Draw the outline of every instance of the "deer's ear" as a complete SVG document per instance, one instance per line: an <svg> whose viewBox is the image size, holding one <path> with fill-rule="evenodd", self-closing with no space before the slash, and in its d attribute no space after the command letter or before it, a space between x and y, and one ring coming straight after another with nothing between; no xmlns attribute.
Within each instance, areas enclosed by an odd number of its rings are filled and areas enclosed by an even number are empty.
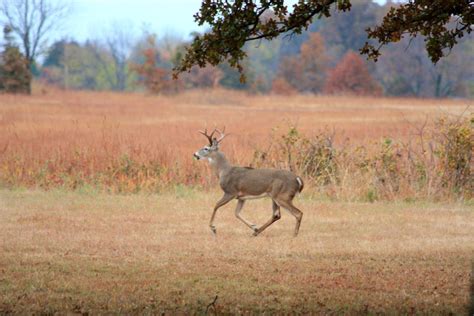
<svg viewBox="0 0 474 316"><path fill-rule="evenodd" d="M218 146L219 144L216 138L213 138L212 141L212 147L216 149L218 149Z"/></svg>

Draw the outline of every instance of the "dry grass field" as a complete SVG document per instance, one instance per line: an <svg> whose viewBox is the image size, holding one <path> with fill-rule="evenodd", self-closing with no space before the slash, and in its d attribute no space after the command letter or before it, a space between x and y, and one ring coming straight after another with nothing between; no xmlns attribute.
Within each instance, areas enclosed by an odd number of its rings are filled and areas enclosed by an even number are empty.
<svg viewBox="0 0 474 316"><path fill-rule="evenodd" d="M203 313L217 295L217 301L207 311L212 314L268 313L375 314L467 314L469 302L469 288L474 250L474 214L472 207L464 204L354 203L323 202L304 195L295 200L304 212L300 235L296 238L291 237L295 219L284 211L281 219L258 237L251 237L251 231L233 216L234 202L222 208L217 217L217 238L212 235L207 225L213 203L219 198L219 192L207 193L191 190L179 190L158 195L114 195L56 191L18 191L0 190L0 314L61 313L180 314ZM249 202L244 210L244 215L258 223L266 221L271 214L269 200Z"/></svg>
<svg viewBox="0 0 474 316"><path fill-rule="evenodd" d="M246 166L254 162L257 152L270 148L273 140L273 151L281 155L273 158L273 163L263 162L264 166L272 165L287 168L286 154L275 150L275 140L280 142L291 126L296 126L299 132L309 138L322 133L331 134L332 142L342 148L339 152L342 156L328 163L337 163L343 178L333 181L336 187L332 189L336 198L361 199L372 189L367 185L379 173L393 172L387 160L392 159L399 169L418 169L405 176L407 184L396 183L391 186L400 187L400 193L384 194L390 197L410 198L441 195L428 186L439 187L441 179L429 175L434 171L445 172L444 161L434 162L433 152L429 153L431 133L424 135L425 148L417 143L421 126L434 131L440 128L432 123L439 117L455 118L462 113L468 118L472 115L471 100L433 100L308 96L252 96L242 92L218 90L191 91L173 96L146 96L138 94L122 94L107 92L68 92L49 90L45 93L37 92L33 97L0 95L0 181L9 187L39 187L44 188L63 187L75 189L84 185L103 188L112 192L160 191L164 187L183 184L210 187L214 186L206 166L191 160L192 153L205 144L205 139L196 131L205 127L226 127L231 136L227 137L222 147L232 162ZM368 163L381 166L382 170L363 171L360 166ZM355 183L349 176L357 171L364 173ZM351 187L361 187L361 192L349 192ZM417 152L408 152L406 146L414 146ZM400 154L400 150L404 150L403 161L398 162ZM393 139L388 149L385 139ZM301 148L292 148L297 154ZM350 164L354 165L352 169L345 168ZM422 178L419 183L412 178ZM355 146L364 146L362 151ZM307 184L312 184L308 175Z"/></svg>
<svg viewBox="0 0 474 316"><path fill-rule="evenodd" d="M0 95L0 314L147 314L252 314L256 313L309 314L467 314L470 302L469 286L473 276L474 242L474 211L468 183L464 182L464 196L445 183L449 173L442 173L444 160L422 153L413 170L404 174L407 158L402 142L416 142L421 127L442 116L455 118L462 113L473 115L469 100L433 100L307 96L254 96L232 91L192 91L174 96L153 96L100 92L70 92L37 89L32 97ZM281 219L258 237L251 237L251 231L234 217L233 202L220 209L216 219L217 237L213 237L207 226L212 208L220 196L219 190L205 163L192 161L192 153L205 144L205 139L196 131L205 127L225 127L230 134L221 147L233 163L244 165L252 163L258 150L269 147L274 136L281 141L292 125L309 137L325 131L334 131L334 146L353 146L338 156L333 166L337 166L337 178L323 185L305 178L305 189L295 202L304 212L300 235L293 239L294 218L284 211ZM254 222L263 224L271 216L271 201L261 200L247 203L242 213ZM459 148L472 148L472 128L453 129L462 136ZM472 175L472 165L463 167L467 176ZM357 165L367 160L367 166Z"/></svg>
<svg viewBox="0 0 474 316"><path fill-rule="evenodd" d="M428 118L433 118L444 114L455 115L462 113L473 102L469 100L433 100L359 97L299 96L250 96L243 92L220 90L189 91L175 96L144 96L140 94L121 94L109 92L66 92L52 90L44 94L38 93L32 97L0 95L0 112L1 144L5 145L10 138L10 151L19 146L37 150L37 155L44 155L54 149L84 145L102 148L105 141L120 141L120 145L129 150L142 144L144 148L161 149L165 148L166 152L190 154L182 150L196 147L203 139L196 131L205 127L225 126L234 136L226 140L229 150L234 154L250 149L267 138L271 130L279 127L285 129L290 125L297 125L303 132L312 133L325 128L336 129L340 141L347 137L356 142L365 142L382 137L407 137L414 132L413 126L419 126Z"/></svg>

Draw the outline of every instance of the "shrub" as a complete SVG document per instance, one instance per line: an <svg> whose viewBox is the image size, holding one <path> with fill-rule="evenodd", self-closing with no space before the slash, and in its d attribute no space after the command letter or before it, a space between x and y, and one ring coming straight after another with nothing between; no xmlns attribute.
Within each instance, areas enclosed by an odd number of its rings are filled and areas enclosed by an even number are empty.
<svg viewBox="0 0 474 316"><path fill-rule="evenodd" d="M253 165L257 167L269 167L289 169L304 177L307 182L319 191L333 198L354 200L355 199L373 201L380 199L389 200L401 198L407 200L423 198L438 200L456 198L471 199L474 191L472 176L473 119L459 119L454 121L443 118L434 123L428 130L421 129L417 140L399 142L386 138L376 143L363 146L344 146L337 148L333 143L335 133L324 130L310 137L303 135L294 127L290 127L288 132L279 137L273 137L270 145L265 149L258 148L254 155Z"/></svg>

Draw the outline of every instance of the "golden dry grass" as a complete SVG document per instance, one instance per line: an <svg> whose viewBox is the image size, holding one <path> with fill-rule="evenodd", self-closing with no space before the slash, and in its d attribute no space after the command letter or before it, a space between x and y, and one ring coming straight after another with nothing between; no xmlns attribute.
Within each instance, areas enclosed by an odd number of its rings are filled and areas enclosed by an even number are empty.
<svg viewBox="0 0 474 316"><path fill-rule="evenodd" d="M138 94L103 92L68 92L51 90L44 94L36 92L33 97L23 96L0 95L0 169L5 176L0 179L9 186L48 187L62 186L75 188L84 183L91 185L99 184L112 190L130 192L145 188L156 188L163 185L181 183L199 185L208 184L201 175L209 175L206 167L191 160L191 154L205 143L204 138L196 131L205 127L225 126L232 135L227 138L222 148L234 163L244 165L250 164L256 148L266 147L273 129L277 128L276 134L284 134L290 125L297 125L299 130L310 136L326 128L336 130L335 142L341 144L348 138L351 145L358 144L366 145L386 137L402 140L412 137L416 127L441 115L457 115L463 112L469 104L470 100L433 100L312 96L252 96L241 92L218 90L190 91L174 96L149 96ZM132 176L118 172L128 168L128 158L144 167L137 167L139 174Z"/></svg>
<svg viewBox="0 0 474 316"><path fill-rule="evenodd" d="M297 124L301 130L310 133L326 127L334 128L340 133L340 137L349 137L353 140L371 140L375 138L387 136L394 137L406 136L413 131L409 126L421 123L428 117L435 117L444 114L459 114L472 102L468 100L438 100L348 97L310 96L250 96L242 92L219 90L188 91L176 96L146 96L139 94L122 94L107 92L71 92L53 91L47 94L32 97L22 96L0 95L0 126L3 132L1 140L4 145L11 135L33 146L38 140L51 141L51 145L56 145L74 137L73 144L80 144L92 140L94 145L100 146L105 133L117 132L116 136L132 141L136 144L146 144L150 146L169 145L172 139L174 147L183 148L202 142L202 137L195 131L204 127L224 126L235 135L227 140L229 147L244 146L244 149L251 148L258 141L266 138L272 128L279 126L285 127L289 124ZM16 142L12 141L10 146L14 146Z"/></svg>
<svg viewBox="0 0 474 316"><path fill-rule="evenodd" d="M474 214L472 206L452 204L360 203L341 203L313 200L306 194L294 201L305 211L300 236L292 238L294 219L285 211L281 219L258 237L251 237L251 231L233 216L234 202L222 208L217 217L217 238L212 236L207 226L211 209L220 194L179 189L174 192L157 195L114 195L56 191L18 191L0 190L0 313L92 313L151 314L204 313L208 304L218 295L213 313L318 313L331 314L350 313L466 314L469 302L469 282L472 272L474 249ZM250 201L244 209L244 215L258 223L263 223L271 215L270 200Z"/></svg>

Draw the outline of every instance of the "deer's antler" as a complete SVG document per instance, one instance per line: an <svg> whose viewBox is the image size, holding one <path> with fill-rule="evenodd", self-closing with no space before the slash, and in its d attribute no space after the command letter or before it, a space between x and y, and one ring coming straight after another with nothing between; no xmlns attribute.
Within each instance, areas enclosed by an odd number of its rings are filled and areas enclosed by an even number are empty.
<svg viewBox="0 0 474 316"><path fill-rule="evenodd" d="M229 134L225 134L225 125L224 128L222 132L218 129L213 130L216 131L220 134L220 135L219 139L216 139L216 141L218 144Z"/></svg>
<svg viewBox="0 0 474 316"><path fill-rule="evenodd" d="M210 145L212 146L215 141L218 145L228 134L225 134L225 126L222 131L216 128L213 130L211 134L208 134L207 129L207 128L203 131L198 131L202 134L208 139ZM220 134L219 138L213 138L213 137L216 131L217 132Z"/></svg>
<svg viewBox="0 0 474 316"><path fill-rule="evenodd" d="M211 134L209 134L211 135L207 134L207 128L203 131L199 131L199 133L203 134L208 140L209 141L209 145L211 145L212 147L213 142L213 138L212 138L214 134L216 131L216 130L215 128Z"/></svg>

